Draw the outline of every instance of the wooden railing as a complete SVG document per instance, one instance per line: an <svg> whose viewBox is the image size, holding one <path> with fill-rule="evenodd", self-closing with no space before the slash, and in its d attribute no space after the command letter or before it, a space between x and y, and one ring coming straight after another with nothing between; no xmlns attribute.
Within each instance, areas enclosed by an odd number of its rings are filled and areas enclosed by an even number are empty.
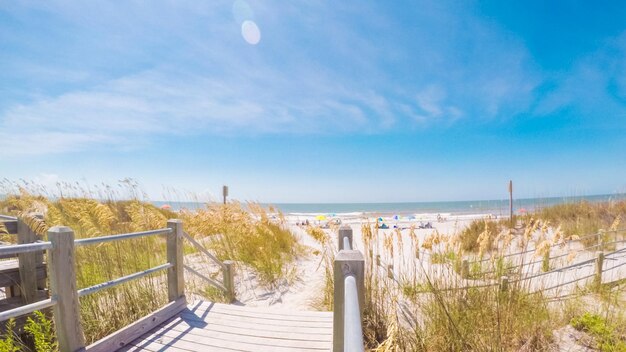
<svg viewBox="0 0 626 352"><path fill-rule="evenodd" d="M43 260L43 250L31 247L32 251L23 251L19 253L8 253L0 252L0 287L4 288L5 297L0 300L0 315L7 310L20 307L25 304L30 304L48 298L48 293L46 289L46 265ZM40 239L33 229L28 226L24 219L8 216L0 215L0 221L4 232L16 236L16 242L23 245L35 243ZM27 316L16 319L15 330L19 332L25 323ZM33 220L41 220L41 215L31 215Z"/></svg>
<svg viewBox="0 0 626 352"><path fill-rule="evenodd" d="M605 260L608 258L613 261L622 258L626 258L626 246L611 252L598 251L595 257L559 267L545 270L545 264L540 272L513 279L506 275L501 276L489 282L485 282L455 287L431 287L417 291L417 293L430 293L434 290L442 292L449 291L455 291L498 286L501 291L505 291L513 285L519 285L523 283L528 283L532 280L557 273L561 273L582 268L588 266L594 266L593 273L580 277L576 277L564 282L560 282L548 287L539 287L535 290L527 293L532 294L544 294L549 291L584 280L593 279L591 288L598 289L604 284L611 284L625 279L620 276L608 282L604 278L604 273L614 270L626 265L626 259L607 268ZM393 264L386 264L381 260L380 255L376 255L376 267L386 268L387 277L398 284L401 282L399 275L394 270ZM543 263L569 255L569 252L552 257L545 257L540 260L506 267L500 270L505 272L510 269L518 269L536 264ZM460 279L474 281L469 279L469 266L467 260L462 260L460 268L451 268L458 273ZM582 248L578 252L595 248L600 249L626 242L626 240L616 240L611 242L601 242L595 245ZM531 253L537 250L532 249L505 255L499 258ZM416 260L420 259L420 253L430 255L426 252L416 252ZM481 272L478 274L486 274L497 273L495 271ZM597 233L580 238L596 237ZM600 232L604 234L610 232L618 232L622 230ZM480 263L486 260L481 260L472 263ZM552 299L560 298L556 296Z"/></svg>
<svg viewBox="0 0 626 352"><path fill-rule="evenodd" d="M188 240L194 247L220 267L223 274L222 284L200 273L191 267L186 265L183 267L188 271L209 284L221 290L225 295L228 302L232 302L235 298L234 277L234 262L229 260L222 262L213 255L203 246L191 236L187 233L183 232L184 238Z"/></svg>
<svg viewBox="0 0 626 352"><path fill-rule="evenodd" d="M345 225L338 230L338 247L339 251L335 258L334 264L333 327L333 352L348 351L364 351L364 346L362 328L364 301L364 255L358 250L353 250L352 229Z"/></svg>
<svg viewBox="0 0 626 352"><path fill-rule="evenodd" d="M0 312L0 321L28 314L45 308L52 307L60 352L70 352L86 350L107 352L117 350L185 308L186 307L183 253L183 239L187 238L194 246L200 246L194 239L183 232L182 220L169 220L166 228L148 231L81 239L76 240L72 228L61 226L52 227L48 232L48 242L42 242L4 246L0 246L0 256L23 255L47 250L47 256L51 297L47 299ZM146 317L86 347L80 316L79 298L133 280L139 279L162 270L167 270L167 284L169 304ZM166 235L167 262L149 269L82 289L77 289L75 265L75 247L156 235ZM223 286L211 280L213 284L224 289L228 297L234 298L234 292L231 262L221 263L202 247L201 251L220 264L225 273Z"/></svg>

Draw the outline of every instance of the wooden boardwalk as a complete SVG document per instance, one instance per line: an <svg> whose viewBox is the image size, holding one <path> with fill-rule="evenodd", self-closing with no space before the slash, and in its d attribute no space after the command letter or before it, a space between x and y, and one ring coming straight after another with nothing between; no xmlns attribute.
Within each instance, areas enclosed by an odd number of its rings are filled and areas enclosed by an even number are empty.
<svg viewBox="0 0 626 352"><path fill-rule="evenodd" d="M9 296L16 296L12 287L19 283L21 297L9 297L9 300L20 300L22 305L12 306L5 299L6 310L0 309L0 322L13 318L22 317L42 309L52 310L59 350L63 352L168 351L275 351L279 352L300 351L363 351L362 316L364 259L358 250L351 250L352 232L350 228L341 228L338 234L347 250L341 248L335 259L334 268L341 268L335 276L334 311L343 313L285 310L275 310L201 301L188 304L185 292L185 272L196 276L223 292L229 303L235 299L233 262L219 260L188 234L184 233L182 220L169 219L165 228L129 233L75 239L73 229L59 225L51 228L47 232L48 241L40 241L21 219L0 215L0 219L13 232L17 231L20 244L0 246L0 258L18 258L19 262L5 263L4 281L0 285L8 288ZM118 330L87 346L80 315L80 298L157 273L166 270L168 303L150 314ZM76 248L104 243L139 238L149 236L164 236L168 262L150 268L87 287L78 289L76 277ZM183 247L185 239L222 269L222 281L211 278L185 264ZM39 287L49 281L50 296ZM47 295L38 298L40 291Z"/></svg>
<svg viewBox="0 0 626 352"><path fill-rule="evenodd" d="M304 351L328 351L332 349L333 312L293 311L284 311L216 303L201 301L197 301L189 305L182 311L118 351L168 351L172 352L183 351L275 351L279 352Z"/></svg>

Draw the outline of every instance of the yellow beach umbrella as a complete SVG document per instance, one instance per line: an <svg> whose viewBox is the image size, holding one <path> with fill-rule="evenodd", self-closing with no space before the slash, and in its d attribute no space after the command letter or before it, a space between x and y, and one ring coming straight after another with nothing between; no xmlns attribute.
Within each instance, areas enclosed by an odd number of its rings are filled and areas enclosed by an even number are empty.
<svg viewBox="0 0 626 352"><path fill-rule="evenodd" d="M327 219L326 216L322 215L319 215L314 219L319 220L325 220Z"/></svg>

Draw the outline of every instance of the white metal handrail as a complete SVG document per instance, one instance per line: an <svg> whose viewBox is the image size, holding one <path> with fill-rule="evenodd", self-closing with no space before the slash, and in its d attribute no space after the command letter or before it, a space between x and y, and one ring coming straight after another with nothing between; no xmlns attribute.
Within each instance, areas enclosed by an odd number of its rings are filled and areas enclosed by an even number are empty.
<svg viewBox="0 0 626 352"><path fill-rule="evenodd" d="M132 280L137 279L158 271L167 269L173 266L170 262L156 267L122 277L79 290L78 291L79 298L91 294L107 288L113 287ZM75 240L73 245L78 246L94 244L160 234L167 234L173 231L169 228L162 229L115 235L114 235ZM57 303L57 299L52 298L47 299L28 304L9 310L0 313L0 321L6 320L30 313L53 306ZM53 244L48 241L39 241L34 243L0 246L0 256L34 252L49 250L53 249ZM2 219L14 220L16 218L0 215Z"/></svg>
<svg viewBox="0 0 626 352"><path fill-rule="evenodd" d="M119 285L133 280L138 279L153 273L173 267L173 264L169 263L167 263L145 270L131 274L115 279L102 283L78 290L78 296L81 297L92 294L105 289L114 287Z"/></svg>
<svg viewBox="0 0 626 352"><path fill-rule="evenodd" d="M353 275L347 275L344 280L344 292L345 296L344 309L344 351L364 351L364 344L360 309L359 305L357 284L356 279Z"/></svg>
<svg viewBox="0 0 626 352"><path fill-rule="evenodd" d="M131 233L111 235L89 238L84 238L73 241L76 247L116 241L129 239L148 236L155 235L169 234L173 232L171 228L162 228L164 229L151 230Z"/></svg>
<svg viewBox="0 0 626 352"><path fill-rule="evenodd" d="M39 251L48 250L52 248L52 242L38 242L36 243L19 244L4 246L0 246L0 256L11 255L15 255L23 253L35 252Z"/></svg>
<svg viewBox="0 0 626 352"><path fill-rule="evenodd" d="M339 252L335 258L334 269L335 290L334 294L333 351L351 351L360 352L364 351L364 343L362 325L362 319L364 292L364 259L362 253L354 248L352 241L352 229L346 225L338 230L338 246Z"/></svg>
<svg viewBox="0 0 626 352"><path fill-rule="evenodd" d="M4 321L13 318L32 313L32 312L43 309L53 306L57 303L57 300L53 298L50 298L33 303L21 306L13 309L0 312L0 321Z"/></svg>

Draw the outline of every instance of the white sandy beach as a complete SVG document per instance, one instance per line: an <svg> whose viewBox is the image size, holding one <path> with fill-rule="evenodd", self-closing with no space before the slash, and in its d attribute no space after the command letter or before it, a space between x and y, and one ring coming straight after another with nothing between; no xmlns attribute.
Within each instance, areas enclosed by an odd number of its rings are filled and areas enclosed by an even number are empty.
<svg viewBox="0 0 626 352"><path fill-rule="evenodd" d="M433 248L432 252L421 248L421 258L416 258L408 228L429 222L433 225L430 229L415 229L416 236L420 243L435 232L446 235L454 235L460 233L472 220L489 217L489 214L468 214L462 215L440 214L445 220L437 221L437 214L420 214L409 220L406 216L396 220L391 217L384 217L384 222L391 228L379 230L378 243L375 247L374 252L381 255L382 271L389 265L393 265L394 275L399 279L422 278L426 275L440 275L444 277L455 277L458 285L465 286L497 284L498 278L470 280L461 280L457 273L450 264L430 264L429 253L445 251L443 245ZM315 303L319 301L324 283L324 271L321 245L308 235L303 226L295 225L307 220L313 225L323 224L329 220L321 221L315 219L318 214L286 215L286 220L294 233L300 238L300 242L309 248L309 255L299 259L296 264L297 278L291 282L283 282L274 289L270 290L259 285L254 274L243 270L238 271L237 284L239 288L238 301L243 305L270 307L277 309L305 309L314 310L318 308ZM550 269L562 268L585 261L590 262L564 271L554 271L520 283L530 291L556 287L545 292L551 296L562 296L593 281L592 277L573 282L578 279L591 276L595 273L595 261L598 251L580 251L574 256L569 254L582 248L581 244L576 242L563 246L556 246L551 249L550 256L561 256L550 263ZM360 212L335 216L345 225L352 227L355 248L363 250L364 246L361 228L364 224L375 224L377 216L364 217ZM541 257L537 257L534 252L511 256L508 263L515 265L535 262L531 265L525 265L522 272L524 277L534 276L542 273ZM608 270L603 275L603 282L610 282L626 276L626 264L614 270ZM626 261L626 251L622 251L605 258L605 269L622 264ZM394 248L393 258L381 248L384 236L393 236ZM324 229L332 238L335 247L337 234L330 229ZM508 253L523 251L516 246L511 245ZM487 271L491 266L490 261L484 261L482 270ZM394 226L400 228L401 241ZM532 249L535 244L531 243L525 250ZM623 243L613 250L625 248ZM467 257L470 262L480 259ZM515 282L516 278L510 277L511 283Z"/></svg>

